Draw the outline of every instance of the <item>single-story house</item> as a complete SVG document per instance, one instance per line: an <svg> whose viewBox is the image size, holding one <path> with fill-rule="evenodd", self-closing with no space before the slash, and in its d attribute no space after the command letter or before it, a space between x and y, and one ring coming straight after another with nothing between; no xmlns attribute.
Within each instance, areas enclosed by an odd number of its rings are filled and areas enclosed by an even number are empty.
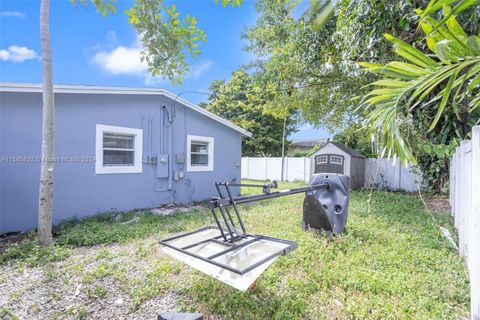
<svg viewBox="0 0 480 320"><path fill-rule="evenodd" d="M322 146L328 141L325 139L297 139L292 141L291 146L288 151L288 156L293 156L298 153L304 153L308 154L316 150L315 148L318 148L318 146Z"/></svg>
<svg viewBox="0 0 480 320"><path fill-rule="evenodd" d="M313 153L311 157L311 170L314 174L321 173L338 173L346 175L350 177L350 188L355 189L364 188L365 162L365 156L351 148L341 143L330 141Z"/></svg>
<svg viewBox="0 0 480 320"><path fill-rule="evenodd" d="M242 139L251 136L249 132L163 89L74 85L56 85L54 89L56 110L56 127L53 223L74 217L83 217L107 211L157 207L167 203L186 203L204 200L215 195L215 181L240 180L241 153ZM13 231L25 231L36 227L37 221L41 147L42 109L42 86L38 84L12 83L0 83L0 234Z"/></svg>

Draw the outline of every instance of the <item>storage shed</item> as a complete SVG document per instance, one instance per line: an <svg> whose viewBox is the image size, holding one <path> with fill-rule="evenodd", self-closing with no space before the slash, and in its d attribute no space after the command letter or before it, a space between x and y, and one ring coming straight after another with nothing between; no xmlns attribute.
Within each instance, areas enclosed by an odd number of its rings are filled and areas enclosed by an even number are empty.
<svg viewBox="0 0 480 320"><path fill-rule="evenodd" d="M351 148L339 143L329 141L315 152L311 155L311 172L316 173L337 173L344 174L350 177L350 185L351 189L358 189L364 187L365 156L364 156Z"/></svg>

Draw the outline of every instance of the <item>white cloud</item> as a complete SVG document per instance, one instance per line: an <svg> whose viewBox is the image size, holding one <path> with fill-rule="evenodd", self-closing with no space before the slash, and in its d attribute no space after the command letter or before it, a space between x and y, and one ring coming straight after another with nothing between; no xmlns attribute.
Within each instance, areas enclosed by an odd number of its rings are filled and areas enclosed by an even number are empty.
<svg viewBox="0 0 480 320"><path fill-rule="evenodd" d="M22 47L14 45L13 45L5 49L0 50L0 60L5 61L10 61L15 63L19 63L28 60L38 58L38 57L37 53L33 50L26 47Z"/></svg>
<svg viewBox="0 0 480 320"><path fill-rule="evenodd" d="M12 17L16 18L23 19L25 18L25 14L21 12L15 11L1 11L0 13L0 17L5 18Z"/></svg>
<svg viewBox="0 0 480 320"><path fill-rule="evenodd" d="M197 77L203 74L209 70L213 64L213 61L211 60L207 60L200 62L198 65L192 66L189 74L195 77Z"/></svg>
<svg viewBox="0 0 480 320"><path fill-rule="evenodd" d="M159 86L166 85L168 82L168 80L162 77L158 76L155 77L150 74L149 72L145 72L145 76L144 74L145 79L144 81L146 86Z"/></svg>
<svg viewBox="0 0 480 320"><path fill-rule="evenodd" d="M95 54L92 60L93 63L99 66L105 71L114 75L144 75L147 70L147 66L146 63L140 61L141 49L137 47L128 47L120 46L110 51L100 51Z"/></svg>
<svg viewBox="0 0 480 320"><path fill-rule="evenodd" d="M141 57L142 45L139 36L131 46L116 46L114 47L110 44L117 42L115 31L109 31L106 37L107 44L101 46L98 44L88 49L94 51L91 61L94 64L98 66L104 71L113 75L122 75L143 76L146 85L150 86L163 84L168 81L162 77L153 77L148 71L148 67L146 63L141 61ZM191 66L189 74L184 79L191 77L199 77L210 69L213 64L213 60L205 60L195 65Z"/></svg>

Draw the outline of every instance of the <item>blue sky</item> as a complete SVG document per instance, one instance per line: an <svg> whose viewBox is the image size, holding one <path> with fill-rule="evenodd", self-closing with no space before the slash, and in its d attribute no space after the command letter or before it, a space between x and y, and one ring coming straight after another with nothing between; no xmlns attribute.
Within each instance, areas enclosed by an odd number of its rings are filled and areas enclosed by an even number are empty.
<svg viewBox="0 0 480 320"><path fill-rule="evenodd" d="M232 71L253 60L253 56L243 50L245 43L240 37L245 28L254 24L256 17L254 1L246 0L240 8L224 8L220 5L214 5L213 0L177 1L168 1L176 4L179 12L196 16L198 20L198 26L206 32L208 41L201 46L201 56L190 61L190 72L181 85L171 85L168 81L151 77L139 59L140 45L136 34L123 11L131 7L133 2L119 0L117 4L118 13L104 17L96 13L93 6L72 5L68 0L54 0L51 4L51 34L54 74L54 82L58 84L79 84L147 87L162 87L176 93L187 91L208 91L209 84L216 79L228 79ZM0 82L41 82L41 74L39 32L39 1L1 0L0 5ZM324 130L305 125L299 132L290 137L296 139L329 137ZM197 103L206 99L204 95L187 93L181 96L191 101Z"/></svg>

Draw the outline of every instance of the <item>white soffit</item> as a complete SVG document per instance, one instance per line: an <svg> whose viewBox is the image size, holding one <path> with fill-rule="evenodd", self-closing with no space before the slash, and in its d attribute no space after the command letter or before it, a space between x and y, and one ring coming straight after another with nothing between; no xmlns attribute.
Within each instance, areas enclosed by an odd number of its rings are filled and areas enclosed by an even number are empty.
<svg viewBox="0 0 480 320"><path fill-rule="evenodd" d="M70 93L93 94L119 94L142 95L163 95L201 114L237 131L247 137L251 137L252 133L192 103L167 90L158 88L125 87L107 86L73 85L54 85L54 93ZM42 84L30 83L20 83L0 82L0 92L24 92L41 93L43 89Z"/></svg>

